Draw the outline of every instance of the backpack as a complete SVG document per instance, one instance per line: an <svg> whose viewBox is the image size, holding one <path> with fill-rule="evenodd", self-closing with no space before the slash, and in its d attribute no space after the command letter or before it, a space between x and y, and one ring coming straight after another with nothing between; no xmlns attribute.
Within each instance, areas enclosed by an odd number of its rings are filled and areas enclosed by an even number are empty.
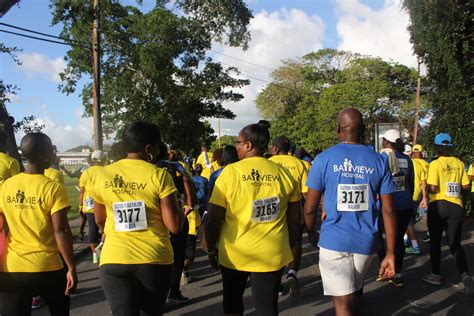
<svg viewBox="0 0 474 316"><path fill-rule="evenodd" d="M161 160L155 163L155 165L159 168L163 169L168 172L171 176L173 180L175 186L179 193L180 194L185 194L183 175L181 170L172 162L167 160Z"/></svg>

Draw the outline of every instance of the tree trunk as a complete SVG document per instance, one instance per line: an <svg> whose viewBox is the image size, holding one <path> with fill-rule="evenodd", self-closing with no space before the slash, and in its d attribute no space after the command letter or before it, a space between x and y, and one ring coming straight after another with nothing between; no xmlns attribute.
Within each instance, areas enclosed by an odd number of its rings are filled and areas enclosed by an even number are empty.
<svg viewBox="0 0 474 316"><path fill-rule="evenodd" d="M21 157L18 151L13 128L14 118L8 115L5 106L0 106L0 130L6 134L7 140L7 153L12 157L16 159L20 162L20 167L21 171L25 170L21 161Z"/></svg>

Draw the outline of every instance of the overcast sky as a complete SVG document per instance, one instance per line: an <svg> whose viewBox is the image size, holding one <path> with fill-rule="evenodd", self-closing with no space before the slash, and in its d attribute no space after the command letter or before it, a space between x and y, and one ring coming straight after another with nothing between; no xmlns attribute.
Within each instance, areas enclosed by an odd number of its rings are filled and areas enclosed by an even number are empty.
<svg viewBox="0 0 474 316"><path fill-rule="evenodd" d="M253 13L254 17L249 25L252 37L248 51L216 45L208 55L228 65L237 66L242 72L242 77L250 76L251 84L241 90L245 97L241 102L226 105L238 116L235 120L221 120L221 134L235 135L243 126L258 121L260 116L255 106L256 95L268 83L270 70L281 66L281 60L300 57L310 52L323 48L333 48L381 57L385 60L392 60L412 67L416 67L416 59L413 55L407 28L409 21L408 16L401 7L400 0L246 0ZM60 81L58 74L63 70L66 64L63 58L68 47L18 37L0 32L0 41L9 46L15 46L24 50L17 55L23 64L19 67L5 54L0 55L0 76L6 82L15 84L21 89L7 106L9 113L19 120L28 115L34 115L46 125L45 131L61 151L79 145L92 143L92 118L82 118L83 112L79 93L67 96L59 92L57 88ZM0 21L50 34L59 34L61 27L50 27L51 17L48 0L21 1L20 7L15 6ZM144 9L150 8L156 0L144 0ZM212 126L217 132L217 120L211 119Z"/></svg>

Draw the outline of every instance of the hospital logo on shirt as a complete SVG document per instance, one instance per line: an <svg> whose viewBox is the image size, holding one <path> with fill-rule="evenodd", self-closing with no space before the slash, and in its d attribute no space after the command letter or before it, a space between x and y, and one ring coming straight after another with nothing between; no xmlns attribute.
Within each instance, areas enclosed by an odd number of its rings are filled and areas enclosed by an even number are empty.
<svg viewBox="0 0 474 316"><path fill-rule="evenodd" d="M450 165L446 165L446 167L441 169L443 172L448 174L452 173L456 173L459 172L460 168L458 167L451 167Z"/></svg>
<svg viewBox="0 0 474 316"><path fill-rule="evenodd" d="M40 204L41 205L44 201L44 199L35 197L26 196L24 191L18 190L16 194L13 196L7 196L7 203L10 204L14 204L15 207L21 209L34 209L36 204Z"/></svg>
<svg viewBox="0 0 474 316"><path fill-rule="evenodd" d="M147 183L142 183L130 181L131 182L124 181L123 176L116 174L113 180L111 181L106 181L104 187L106 189L111 189L113 193L120 194L128 194L132 195L134 194L136 190L143 190L147 187Z"/></svg>
<svg viewBox="0 0 474 316"><path fill-rule="evenodd" d="M244 182L251 181L252 186L271 186L273 181L279 181L280 179L280 175L264 174L257 169L251 169L250 173L246 175L247 174L242 174L242 181Z"/></svg>
<svg viewBox="0 0 474 316"><path fill-rule="evenodd" d="M357 178L364 179L364 175L367 174L371 174L374 172L374 168L370 168L362 165L354 165L350 159L346 158L345 158L343 163L341 164L334 164L333 167L333 171L336 173L340 173L342 177L353 178Z"/></svg>

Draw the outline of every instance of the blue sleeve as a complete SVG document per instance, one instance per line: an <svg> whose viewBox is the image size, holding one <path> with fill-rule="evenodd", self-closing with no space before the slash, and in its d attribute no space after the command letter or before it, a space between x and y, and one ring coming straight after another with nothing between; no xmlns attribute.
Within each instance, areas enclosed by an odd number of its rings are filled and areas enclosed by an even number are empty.
<svg viewBox="0 0 474 316"><path fill-rule="evenodd" d="M320 155L313 161L313 164L309 172L307 180L306 185L309 189L311 189L322 192L325 190L324 179L325 159L321 158Z"/></svg>
<svg viewBox="0 0 474 316"><path fill-rule="evenodd" d="M383 162L384 168L381 185L380 188L380 195L384 195L389 194L395 192L395 188L391 172L389 168L388 160L384 158Z"/></svg>
<svg viewBox="0 0 474 316"><path fill-rule="evenodd" d="M413 161L408 157L407 156L408 164L408 173L409 171L408 178L408 186L412 197L414 193L414 172L414 170Z"/></svg>

